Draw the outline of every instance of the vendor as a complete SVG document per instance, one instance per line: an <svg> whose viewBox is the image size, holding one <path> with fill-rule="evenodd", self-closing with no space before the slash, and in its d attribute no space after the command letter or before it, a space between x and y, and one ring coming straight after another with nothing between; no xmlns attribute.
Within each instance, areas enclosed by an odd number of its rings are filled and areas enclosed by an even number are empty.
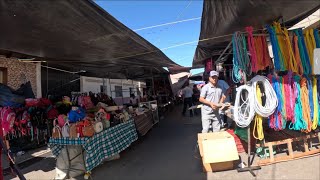
<svg viewBox="0 0 320 180"><path fill-rule="evenodd" d="M202 116L202 133L208 133L210 129L210 123L212 126L212 132L216 132L220 131L220 123L219 106L218 104L222 103L224 101L225 97L222 92L222 89L217 86L219 73L215 71L211 71L210 74L209 78L209 82L201 89L200 97L199 101L204 104L203 105L201 110Z"/></svg>
<svg viewBox="0 0 320 180"><path fill-rule="evenodd" d="M139 97L138 99L134 94L131 94L130 97L130 104L133 106L138 106L139 101Z"/></svg>

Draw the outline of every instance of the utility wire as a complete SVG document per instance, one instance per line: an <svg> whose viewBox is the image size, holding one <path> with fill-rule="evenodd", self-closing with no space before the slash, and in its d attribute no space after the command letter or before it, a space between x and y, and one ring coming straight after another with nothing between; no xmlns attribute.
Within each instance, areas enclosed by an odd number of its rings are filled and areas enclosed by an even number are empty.
<svg viewBox="0 0 320 180"><path fill-rule="evenodd" d="M176 21L179 20L182 15L187 8L189 7L193 0L190 0L186 7L180 11L177 17L176 16ZM160 36L158 36L156 42L154 44L158 43L158 41L159 43L161 39ZM166 30L167 30L171 27L173 26L170 26L165 29ZM201 17L200 18L201 20Z"/></svg>
<svg viewBox="0 0 320 180"><path fill-rule="evenodd" d="M137 32L138 31L149 29L160 27L174 24L185 22L197 20L201 19L201 17L195 17L197 18L193 18L181 20L167 23L156 25L151 26L137 29L133 30L133 31Z"/></svg>

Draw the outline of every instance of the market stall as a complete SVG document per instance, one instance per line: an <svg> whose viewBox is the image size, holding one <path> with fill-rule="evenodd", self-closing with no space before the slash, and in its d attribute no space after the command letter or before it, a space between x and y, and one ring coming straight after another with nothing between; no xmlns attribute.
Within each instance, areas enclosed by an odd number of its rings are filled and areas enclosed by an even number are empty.
<svg viewBox="0 0 320 180"><path fill-rule="evenodd" d="M237 32L233 34L232 42L233 62L233 81L240 85L237 89L236 99L232 108L227 111L228 116L234 120L237 126L235 132L241 138L247 141L249 155L257 146L256 152L260 158L259 165L266 165L278 162L287 161L320 153L319 146L320 139L318 135L320 123L319 120L319 103L320 71L318 71L316 65L319 61L320 57L318 53L320 46L319 30L315 29L296 29L290 32L278 22L275 22L271 25L267 25L268 34L255 30L251 27L247 27L245 32ZM251 158L248 158L248 166L244 168L239 168L238 172L249 171L254 175L253 170L259 169L259 166L251 166ZM274 58L272 62L267 45L267 35L270 39ZM287 151L288 155L282 155L282 151ZM255 145L254 137L259 143Z"/></svg>
<svg viewBox="0 0 320 180"><path fill-rule="evenodd" d="M97 166L101 164L104 160L118 154L130 146L132 142L136 141L138 138L133 119L126 122L107 129L99 133L98 133L91 137L73 138L64 137L62 138L51 138L48 144L54 156L58 157L61 151L71 145L75 145L80 146L85 151L80 155L84 156L85 172L89 173Z"/></svg>

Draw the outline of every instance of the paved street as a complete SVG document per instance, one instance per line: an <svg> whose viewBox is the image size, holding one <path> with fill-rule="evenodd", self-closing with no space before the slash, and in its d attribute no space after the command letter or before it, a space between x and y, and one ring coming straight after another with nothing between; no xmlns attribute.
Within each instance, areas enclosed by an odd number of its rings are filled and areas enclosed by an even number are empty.
<svg viewBox="0 0 320 180"><path fill-rule="evenodd" d="M199 155L196 148L197 134L201 129L200 117L188 118L190 117L181 118L179 106L174 111L169 114L143 138L139 140L121 154L121 158L118 160L106 162L95 169L92 175L93 179L128 180L126 179L135 180L173 180L177 179L190 180L237 179L309 179L315 180L320 178L320 155L298 160L280 163L268 166L263 166L261 170L256 172L258 177L254 178L249 172L238 173L237 170L213 173L204 173L200 164ZM53 179L55 175L55 161L48 153L48 157L24 169L23 172L28 179ZM83 179L81 176L75 179ZM245 158L247 156L241 155Z"/></svg>

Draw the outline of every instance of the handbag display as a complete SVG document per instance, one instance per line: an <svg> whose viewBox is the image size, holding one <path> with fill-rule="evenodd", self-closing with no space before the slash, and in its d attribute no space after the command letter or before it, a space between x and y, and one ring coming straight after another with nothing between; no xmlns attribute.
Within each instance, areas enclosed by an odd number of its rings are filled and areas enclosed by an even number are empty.
<svg viewBox="0 0 320 180"><path fill-rule="evenodd" d="M69 132L69 137L72 138L78 138L78 136L77 123L74 123L70 125Z"/></svg>
<svg viewBox="0 0 320 180"><path fill-rule="evenodd" d="M87 120L83 121L82 120L81 124L78 125L81 126L80 128L82 132L82 136L87 137L92 137L94 135L95 131L94 126L90 121Z"/></svg>
<svg viewBox="0 0 320 180"><path fill-rule="evenodd" d="M62 137L70 137L70 125L68 121L64 124L64 125L61 130Z"/></svg>
<svg viewBox="0 0 320 180"><path fill-rule="evenodd" d="M52 132L52 138L61 138L61 128L60 128L58 124L57 126L57 119L55 119L53 123L54 123L54 126Z"/></svg>

